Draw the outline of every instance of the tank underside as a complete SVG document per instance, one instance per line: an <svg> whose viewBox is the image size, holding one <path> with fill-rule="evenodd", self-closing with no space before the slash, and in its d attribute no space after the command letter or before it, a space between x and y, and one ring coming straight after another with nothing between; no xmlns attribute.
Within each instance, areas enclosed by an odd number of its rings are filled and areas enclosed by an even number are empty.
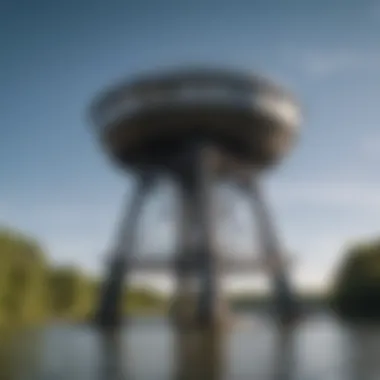
<svg viewBox="0 0 380 380"><path fill-rule="evenodd" d="M266 119L258 114L254 114L248 111L219 109L211 110L191 110L177 109L165 110L161 109L137 115L126 120L122 119L107 127L103 133L102 140L107 150L118 163L126 166L142 164L154 164L180 151L188 144L197 140L203 140L219 146L232 155L246 162L260 166L267 166L277 162L288 152L292 145L295 136L280 125L274 120Z"/></svg>

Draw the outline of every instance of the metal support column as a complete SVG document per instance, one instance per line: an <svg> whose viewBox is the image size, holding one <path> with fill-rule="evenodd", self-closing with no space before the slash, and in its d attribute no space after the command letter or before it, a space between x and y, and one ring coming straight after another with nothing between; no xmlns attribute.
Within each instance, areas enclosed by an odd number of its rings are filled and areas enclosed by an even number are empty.
<svg viewBox="0 0 380 380"><path fill-rule="evenodd" d="M269 213L258 182L258 178L254 177L253 181L249 181L249 195L253 202L253 211L257 219L263 254L265 255L265 259L272 272L275 304L276 313L281 323L286 324L295 320L297 316L298 310L296 303L295 296L291 286L287 271L282 264L283 260L282 256L282 252L278 238L274 230Z"/></svg>
<svg viewBox="0 0 380 380"><path fill-rule="evenodd" d="M212 147L197 145L193 154L194 166L193 191L195 219L196 237L196 242L195 246L200 278L200 282L198 312L199 322L201 326L206 327L214 326L218 316L218 302L219 292L218 286L217 259L214 247L214 227L212 190L214 177L214 161L216 152Z"/></svg>
<svg viewBox="0 0 380 380"><path fill-rule="evenodd" d="M151 186L152 182L150 177L144 176L138 179L137 187L134 191L127 211L120 225L115 247L112 254L109 272L102 287L98 309L96 313L95 319L98 326L107 329L115 329L121 324L122 316L121 301L123 290L124 277L128 269L127 264L133 251L134 241L137 224L136 222L140 213L146 195Z"/></svg>
<svg viewBox="0 0 380 380"><path fill-rule="evenodd" d="M187 327L194 323L194 291L192 282L195 274L193 265L195 252L193 242L193 229L194 213L192 200L187 181L184 177L182 172L178 181L180 197L179 202L178 228L179 228L177 239L178 238L175 261L175 272L177 284L175 298L174 318L177 323L178 327L182 328Z"/></svg>

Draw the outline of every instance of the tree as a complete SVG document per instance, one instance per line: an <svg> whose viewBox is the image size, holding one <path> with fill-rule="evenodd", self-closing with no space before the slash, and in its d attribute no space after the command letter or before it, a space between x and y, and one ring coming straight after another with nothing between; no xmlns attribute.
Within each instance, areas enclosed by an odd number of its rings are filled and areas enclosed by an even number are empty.
<svg viewBox="0 0 380 380"><path fill-rule="evenodd" d="M333 307L337 314L345 318L354 319L380 319L380 239L369 243L355 245L349 249L338 271L334 292L333 303Z"/></svg>
<svg viewBox="0 0 380 380"><path fill-rule="evenodd" d="M25 235L10 229L0 229L0 327L13 323L36 323L51 318L63 318L71 321L90 320L93 315L99 297L100 281L89 276L75 267L51 267L48 262L44 253L35 240ZM150 289L138 288L140 289L130 289L123 294L123 311L140 311L145 312L163 310L166 301L161 296Z"/></svg>
<svg viewBox="0 0 380 380"><path fill-rule="evenodd" d="M44 315L44 277L46 264L44 256L38 244L32 239L18 232L7 229L0 230L0 323L10 321L17 322L34 321Z"/></svg>
<svg viewBox="0 0 380 380"><path fill-rule="evenodd" d="M63 317L76 320L87 318L92 310L94 303L96 287L94 281L91 280L80 271L73 267L62 267L51 270L49 276L48 275L50 305L51 311L54 316Z"/></svg>

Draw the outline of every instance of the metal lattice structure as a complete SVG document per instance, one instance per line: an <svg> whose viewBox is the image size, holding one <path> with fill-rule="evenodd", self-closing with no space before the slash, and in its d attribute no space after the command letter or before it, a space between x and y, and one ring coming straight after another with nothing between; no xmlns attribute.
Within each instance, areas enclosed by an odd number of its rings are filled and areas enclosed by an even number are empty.
<svg viewBox="0 0 380 380"><path fill-rule="evenodd" d="M120 226L120 232L112 256L109 274L104 284L97 317L98 324L113 327L120 323L121 313L118 306L123 280L131 264L131 255L137 219L146 196L154 184L157 177L164 174L171 177L181 194L180 245L172 267L183 284L189 276L197 275L201 283L198 301L198 321L202 324L210 325L216 320L218 293L218 273L220 266L214 240L213 200L212 185L217 181L228 179L235 182L252 201L252 211L259 221L261 246L265 260L280 263L282 251L272 225L259 184L261 173L275 165L290 151L298 135L300 122L300 110L297 102L291 94L275 84L263 78L224 70L191 69L175 71L142 77L134 81L117 85L99 96L92 105L91 116L97 134L106 152L116 164L134 173L139 182L124 220ZM278 314L282 320L287 320L295 314L295 304L286 269L281 265L274 265L272 273ZM197 229L196 240L191 239Z"/></svg>

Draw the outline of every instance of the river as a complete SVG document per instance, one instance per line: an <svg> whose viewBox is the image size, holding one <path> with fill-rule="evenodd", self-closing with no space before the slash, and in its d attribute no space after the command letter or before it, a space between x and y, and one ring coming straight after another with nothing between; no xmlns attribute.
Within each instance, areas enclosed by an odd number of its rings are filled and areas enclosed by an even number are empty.
<svg viewBox="0 0 380 380"><path fill-rule="evenodd" d="M349 328L340 324L331 316L323 314L307 318L292 331L280 332L271 321L258 315L242 316L236 324L222 335L191 332L176 333L166 320L155 318L146 318L129 322L118 337L106 338L87 325L54 324L37 330L25 332L16 338L1 341L0 379L5 380L111 380L115 379L142 380L186 379L243 380L249 379L274 380L380 380L380 328L372 327Z"/></svg>

